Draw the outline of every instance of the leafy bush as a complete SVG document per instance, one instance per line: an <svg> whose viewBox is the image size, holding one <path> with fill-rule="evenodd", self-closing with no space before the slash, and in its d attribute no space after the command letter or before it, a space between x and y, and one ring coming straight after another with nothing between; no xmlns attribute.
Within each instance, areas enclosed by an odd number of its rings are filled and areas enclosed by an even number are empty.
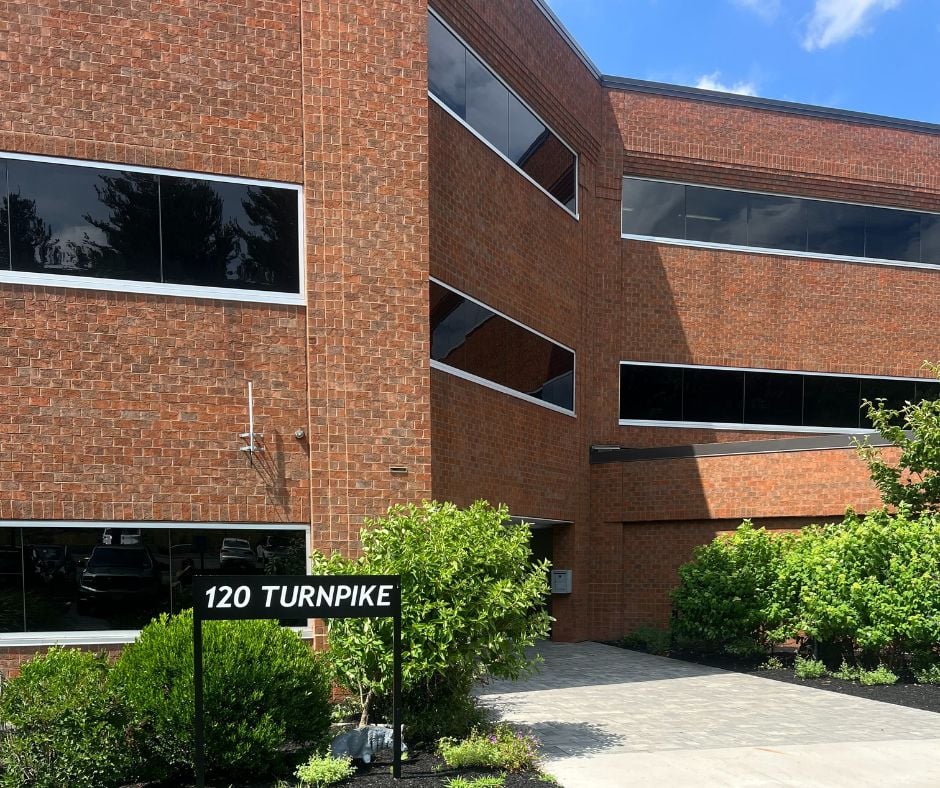
<svg viewBox="0 0 940 788"><path fill-rule="evenodd" d="M849 665L845 660L843 660L838 670L831 672L830 675L836 678L847 681L855 681L859 679L860 670L858 667Z"/></svg>
<svg viewBox="0 0 940 788"><path fill-rule="evenodd" d="M640 626L621 640L622 647L633 650L638 650L657 655L665 655L669 653L671 642L671 634L669 630L648 626Z"/></svg>
<svg viewBox="0 0 940 788"><path fill-rule="evenodd" d="M940 400L927 400L917 403L907 403L900 410L888 408L884 401L868 402L868 416L877 431L894 447L900 450L896 462L892 464L885 459L880 448L872 447L866 437L858 446L860 455L868 463L870 475L886 505L899 507L906 506L911 512L918 513L926 511L940 512ZM940 379L940 365L925 363L925 367Z"/></svg>
<svg viewBox="0 0 940 788"><path fill-rule="evenodd" d="M914 676L917 683L924 684L940 684L940 662L936 662L931 664L927 664L920 667L915 666L914 671Z"/></svg>
<svg viewBox="0 0 940 788"><path fill-rule="evenodd" d="M893 515L879 509L861 518L850 511L843 522L818 529L805 529L799 540L790 569L794 576L798 573L800 592L794 626L819 641L842 644L845 652L857 647L876 654L888 647L896 654L918 650L927 650L940 640L940 574L935 570L940 564L940 519L929 515L914 517L904 509Z"/></svg>
<svg viewBox="0 0 940 788"><path fill-rule="evenodd" d="M206 622L203 629L205 726L207 770L215 774L259 775L269 773L281 764L284 746L290 743L321 743L329 727L330 680L322 660L294 632L268 620ZM194 739L193 623L191 610L168 619L164 614L145 628L136 642L125 649L112 671L113 684L126 701L136 721L147 733L147 757L152 775L162 777L170 771L188 774L193 769Z"/></svg>
<svg viewBox="0 0 940 788"><path fill-rule="evenodd" d="M460 741L447 738L441 739L438 745L438 752L448 765L454 768L501 768L513 771L535 769L538 759L538 742L534 737L516 731L506 724L496 725L489 734L475 730L466 738Z"/></svg>
<svg viewBox="0 0 940 788"><path fill-rule="evenodd" d="M870 670L860 669L858 673L858 679L861 685L865 686L886 685L892 685L898 681L898 676L886 667L882 665L878 665L875 669Z"/></svg>
<svg viewBox="0 0 940 788"><path fill-rule="evenodd" d="M39 655L22 665L20 675L7 681L0 696L0 719L11 727L0 740L0 755L4 768L0 783L11 788L27 785L39 788L98 788L120 784L133 775L135 746L126 711L108 685L109 666L105 656L73 649L51 648L46 655Z"/></svg>
<svg viewBox="0 0 940 788"><path fill-rule="evenodd" d="M776 671L783 670L784 666L783 662L779 656L770 656L760 667L761 670Z"/></svg>
<svg viewBox="0 0 940 788"><path fill-rule="evenodd" d="M306 786L313 786L313 788L323 788L346 779L354 775L355 771L351 758L335 758L329 755L315 755L296 769L295 776Z"/></svg>
<svg viewBox="0 0 940 788"><path fill-rule="evenodd" d="M797 657L795 661L794 672L796 677L802 679L814 679L823 677L826 673L826 668L824 663L820 660Z"/></svg>
<svg viewBox="0 0 940 788"><path fill-rule="evenodd" d="M486 674L512 679L534 668L524 649L548 633L549 618L542 605L548 592L546 563L530 564L529 529L509 522L506 507L496 509L481 501L464 510L447 503L425 502L419 506L393 507L383 519L367 521L361 531L362 556L354 560L335 554L328 558L317 552L312 559L314 574L389 574L402 576L402 640L408 644L403 663L403 684L406 696L405 723L412 741L424 718L447 718L455 704L463 702L458 718L473 708L462 700L474 680ZM387 705L392 675L392 623L391 619L335 619L328 621L330 654L340 684L363 698L363 724L368 721L376 696Z"/></svg>
<svg viewBox="0 0 940 788"><path fill-rule="evenodd" d="M692 560L679 569L679 585L672 594L675 616L673 631L679 644L697 650L741 653L764 647L768 640L768 630L780 624L784 615L780 600L779 578L785 555L792 545L793 537L789 535L775 535L754 527L747 519L733 534L719 537L709 544L697 547Z"/></svg>

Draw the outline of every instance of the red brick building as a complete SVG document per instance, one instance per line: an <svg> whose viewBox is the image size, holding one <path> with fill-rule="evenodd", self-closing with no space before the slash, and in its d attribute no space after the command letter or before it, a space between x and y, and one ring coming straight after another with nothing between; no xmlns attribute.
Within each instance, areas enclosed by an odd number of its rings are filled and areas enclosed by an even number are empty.
<svg viewBox="0 0 940 788"><path fill-rule="evenodd" d="M940 128L927 124L600 75L541 0L289 3L272 0L168 3L0 3L0 189L0 630L6 662L49 642L117 644L129 639L153 605L174 611L186 603L187 575L202 568L256 569L269 560L301 560L308 548L356 550L359 524L395 503L433 497L465 504L482 497L535 524L535 547L571 573L572 593L553 596L557 639L609 638L668 617L668 590L692 547L748 517L776 528L794 527L878 502L849 436L865 429L861 398L911 399L936 393L921 365L939 354Z"/></svg>

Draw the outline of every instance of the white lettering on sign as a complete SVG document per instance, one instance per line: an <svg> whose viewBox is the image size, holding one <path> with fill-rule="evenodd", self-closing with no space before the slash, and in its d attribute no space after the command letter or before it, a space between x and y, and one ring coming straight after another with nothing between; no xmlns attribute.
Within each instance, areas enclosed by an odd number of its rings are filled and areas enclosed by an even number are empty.
<svg viewBox="0 0 940 788"><path fill-rule="evenodd" d="M260 586L264 596L264 608L317 607L321 608L338 607L345 604L352 607L390 607L393 585L359 585L341 584L329 586L309 584L299 585L285 585L272 584ZM247 608L251 600L251 589L247 586L233 587L226 585L208 587L206 591L208 609Z"/></svg>

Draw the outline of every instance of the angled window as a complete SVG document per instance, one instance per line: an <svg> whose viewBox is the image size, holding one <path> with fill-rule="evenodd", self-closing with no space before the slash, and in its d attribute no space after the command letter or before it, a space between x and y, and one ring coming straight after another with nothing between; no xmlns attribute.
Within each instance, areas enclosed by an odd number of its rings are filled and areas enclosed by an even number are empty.
<svg viewBox="0 0 940 788"><path fill-rule="evenodd" d="M567 413L573 413L575 360L574 352L471 298L434 280L430 280L430 327L432 367Z"/></svg>
<svg viewBox="0 0 940 788"><path fill-rule="evenodd" d="M543 191L577 218L577 157L573 150L540 119L472 49L455 34L432 10L428 13L428 88L430 96Z"/></svg>

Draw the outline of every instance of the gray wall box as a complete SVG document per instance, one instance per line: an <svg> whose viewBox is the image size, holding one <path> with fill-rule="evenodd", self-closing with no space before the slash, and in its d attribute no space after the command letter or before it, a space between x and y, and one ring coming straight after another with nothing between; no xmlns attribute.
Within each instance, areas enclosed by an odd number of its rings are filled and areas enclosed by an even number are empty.
<svg viewBox="0 0 940 788"><path fill-rule="evenodd" d="M554 594L570 594L572 591L572 570L568 569L562 569L558 570L551 570L551 592Z"/></svg>

